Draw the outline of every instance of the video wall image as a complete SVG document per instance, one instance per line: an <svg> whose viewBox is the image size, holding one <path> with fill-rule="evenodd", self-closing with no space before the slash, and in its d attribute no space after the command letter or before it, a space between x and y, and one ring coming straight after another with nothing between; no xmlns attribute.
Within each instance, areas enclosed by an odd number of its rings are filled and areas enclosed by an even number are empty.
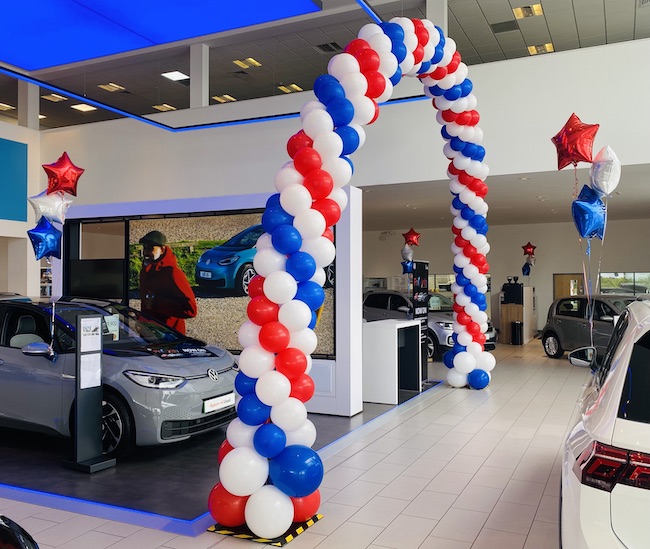
<svg viewBox="0 0 650 549"><path fill-rule="evenodd" d="M253 266L256 241L263 232L260 212L184 217L166 217L129 220L128 295L130 305L158 318L167 324L191 336L236 352L243 350L238 338L239 327L248 320L246 309L250 299L247 293L248 282L256 275ZM319 341L314 356L335 356L334 329L333 265L325 289L326 298L319 322L315 329Z"/></svg>

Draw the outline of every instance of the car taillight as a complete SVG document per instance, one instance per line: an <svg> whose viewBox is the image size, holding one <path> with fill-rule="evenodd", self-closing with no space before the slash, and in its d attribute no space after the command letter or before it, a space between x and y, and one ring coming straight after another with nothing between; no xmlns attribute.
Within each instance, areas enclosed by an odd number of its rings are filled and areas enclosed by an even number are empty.
<svg viewBox="0 0 650 549"><path fill-rule="evenodd" d="M576 461L574 470L582 484L606 491L611 492L617 483L650 490L650 455L639 452L632 452L595 441L583 451Z"/></svg>

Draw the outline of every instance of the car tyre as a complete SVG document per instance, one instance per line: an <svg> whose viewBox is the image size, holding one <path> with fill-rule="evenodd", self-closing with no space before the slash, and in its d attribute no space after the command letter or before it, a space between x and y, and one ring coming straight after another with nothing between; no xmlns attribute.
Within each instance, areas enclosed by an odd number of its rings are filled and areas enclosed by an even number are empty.
<svg viewBox="0 0 650 549"><path fill-rule="evenodd" d="M549 332L543 336L542 342L545 353L551 358L557 359L563 356L564 352L559 340L558 336L553 332Z"/></svg>
<svg viewBox="0 0 650 549"><path fill-rule="evenodd" d="M427 359L435 360L434 359L439 347L436 336L431 331L427 331L426 340L427 355Z"/></svg>
<svg viewBox="0 0 650 549"><path fill-rule="evenodd" d="M135 434L133 422L130 411L121 398L109 392L105 391L102 403L102 441L103 453L108 457L125 457L132 453L135 447Z"/></svg>
<svg viewBox="0 0 650 549"><path fill-rule="evenodd" d="M237 275L235 284L235 288L240 295L248 295L248 287L250 282L257 274L253 267L253 264L247 263L242 266Z"/></svg>

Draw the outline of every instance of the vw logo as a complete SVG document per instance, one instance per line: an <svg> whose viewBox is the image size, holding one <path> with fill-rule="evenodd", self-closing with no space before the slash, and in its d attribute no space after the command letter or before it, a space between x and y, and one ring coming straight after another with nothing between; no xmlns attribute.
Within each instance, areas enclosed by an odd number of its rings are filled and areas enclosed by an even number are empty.
<svg viewBox="0 0 650 549"><path fill-rule="evenodd" d="M212 381L217 382L219 379L218 373L216 370L212 369L208 369L207 372L208 376Z"/></svg>

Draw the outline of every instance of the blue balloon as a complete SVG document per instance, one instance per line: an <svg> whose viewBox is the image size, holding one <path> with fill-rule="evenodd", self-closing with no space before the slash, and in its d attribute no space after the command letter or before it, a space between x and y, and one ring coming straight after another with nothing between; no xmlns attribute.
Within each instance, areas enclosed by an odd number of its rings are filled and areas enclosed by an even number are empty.
<svg viewBox="0 0 650 549"><path fill-rule="evenodd" d="M462 90L461 97L466 97L472 92L473 88L473 84L471 80L467 79L465 79L460 85L460 86Z"/></svg>
<svg viewBox="0 0 650 549"><path fill-rule="evenodd" d="M461 274L463 273L463 269L460 267L454 264L453 267L454 272L457 274Z"/></svg>
<svg viewBox="0 0 650 549"><path fill-rule="evenodd" d="M391 41L403 42L405 37L404 29L400 25L396 23L388 22L381 22L380 26L385 34L391 39Z"/></svg>
<svg viewBox="0 0 650 549"><path fill-rule="evenodd" d="M448 132L446 128L447 127L443 125L442 127L441 125L441 134L444 140L445 139L447 141L451 140L453 136L451 136Z"/></svg>
<svg viewBox="0 0 650 549"><path fill-rule="evenodd" d="M314 258L309 253L298 251L293 253L287 258L285 270L295 278L299 282L309 281L314 275L316 271L316 264Z"/></svg>
<svg viewBox="0 0 650 549"><path fill-rule="evenodd" d="M253 440L254 447L257 453L267 458L274 458L283 451L286 445L286 433L279 427L272 423L261 425L255 432Z"/></svg>
<svg viewBox="0 0 650 549"><path fill-rule="evenodd" d="M270 234L279 226L284 224L291 225L293 222L293 217L285 211L282 207L278 205L266 209L262 215L262 224L265 231Z"/></svg>
<svg viewBox="0 0 650 549"><path fill-rule="evenodd" d="M304 497L314 492L319 486L323 478L324 468L321 459L316 451L306 446L298 445L291 445L286 447L280 453L269 462L269 476L273 485L290 497Z"/></svg>
<svg viewBox="0 0 650 549"><path fill-rule="evenodd" d="M413 271L413 261L409 261L407 260L402 262L401 261L402 269L402 274L406 274L414 272Z"/></svg>
<svg viewBox="0 0 650 549"><path fill-rule="evenodd" d="M478 293L473 296L471 296L472 300L472 302L478 305L485 304L486 304L487 301L485 295L481 293Z"/></svg>
<svg viewBox="0 0 650 549"><path fill-rule="evenodd" d="M353 175L354 173L354 166L352 162L349 157L345 156L341 156L340 158L344 159L350 166L352 170Z"/></svg>
<svg viewBox="0 0 650 549"><path fill-rule="evenodd" d="M482 162L484 158L486 153L485 148L481 145L476 145L477 149L475 154L471 157L472 159L477 161Z"/></svg>
<svg viewBox="0 0 650 549"><path fill-rule="evenodd" d="M287 255L292 254L298 251L302 245L302 238L298 230L293 225L283 224L276 227L271 236L273 246L279 253Z"/></svg>
<svg viewBox="0 0 650 549"><path fill-rule="evenodd" d="M60 259L61 257L61 244L62 232L52 225L52 223L43 215L39 220L36 226L32 229L27 231L29 237L37 260L44 258L54 257Z"/></svg>
<svg viewBox="0 0 650 549"><path fill-rule="evenodd" d="M487 224L485 217L481 215L475 215L471 220L470 218L469 223L474 229L478 231L482 228L486 226Z"/></svg>
<svg viewBox="0 0 650 549"><path fill-rule="evenodd" d="M435 47L434 55L433 56L431 60L432 65L440 62L444 56L444 46L439 45Z"/></svg>
<svg viewBox="0 0 650 549"><path fill-rule="evenodd" d="M487 303L481 303L483 304L479 304L479 309L482 311L486 311L487 309Z"/></svg>
<svg viewBox="0 0 650 549"><path fill-rule="evenodd" d="M360 139L359 135L355 129L348 125L345 125L338 127L334 130L341 138L343 142L343 154L346 155L351 154L356 151L360 143Z"/></svg>
<svg viewBox="0 0 650 549"><path fill-rule="evenodd" d="M451 369L452 367L453 369L453 362L455 354L454 355L453 351L449 350L444 353L443 358L443 362L447 368Z"/></svg>
<svg viewBox="0 0 650 549"><path fill-rule="evenodd" d="M471 297L477 293L478 293L478 289L475 285L470 283L471 284L467 284L464 288L464 291L467 296Z"/></svg>
<svg viewBox="0 0 650 549"><path fill-rule="evenodd" d="M269 419L270 415L271 407L261 402L255 393L250 393L243 396L237 406L237 413L240 420L247 425L253 426L263 424Z"/></svg>
<svg viewBox="0 0 650 549"><path fill-rule="evenodd" d="M590 238L597 237L602 239L604 235L605 223L605 206L597 193L587 185L584 185L578 197L572 204L572 214L575 225L581 237L586 238Z"/></svg>
<svg viewBox="0 0 650 549"><path fill-rule="evenodd" d="M308 327L313 330L316 326L318 321L318 316L315 311L312 311L312 319L309 324Z"/></svg>
<svg viewBox="0 0 650 549"><path fill-rule="evenodd" d="M392 41L391 51L397 59L398 63L401 63L405 59L408 52L407 48L403 41ZM400 73L401 75L401 70Z"/></svg>
<svg viewBox="0 0 650 549"><path fill-rule="evenodd" d="M452 200L452 207L458 210L462 210L465 206L466 207L465 203L457 196Z"/></svg>
<svg viewBox="0 0 650 549"><path fill-rule="evenodd" d="M472 210L469 206L465 206L461 211L461 217L466 220L470 220L476 215L473 209Z"/></svg>
<svg viewBox="0 0 650 549"><path fill-rule="evenodd" d="M462 151L462 154L466 157L474 159L473 158L475 154L476 154L478 149L478 145L470 142L467 142L464 147Z"/></svg>
<svg viewBox="0 0 650 549"><path fill-rule="evenodd" d="M444 95L445 91L445 90L441 88L437 85L435 85L428 88L430 93L436 97Z"/></svg>
<svg viewBox="0 0 650 549"><path fill-rule="evenodd" d="M318 93L323 85L329 85L338 84L339 82L337 78L329 74L322 74L315 79L313 86L313 90L315 94L319 94Z"/></svg>
<svg viewBox="0 0 650 549"><path fill-rule="evenodd" d="M239 395L243 396L254 392L257 378L251 378L245 375L243 372L239 371L235 379L234 385L236 390Z"/></svg>
<svg viewBox="0 0 650 549"><path fill-rule="evenodd" d="M460 285L461 286L465 286L470 283L470 279L465 276L462 274L457 274L456 279L456 283Z"/></svg>
<svg viewBox="0 0 650 549"><path fill-rule="evenodd" d="M441 27L440 27L436 25L435 27L439 34L440 39L438 45L439 46L444 48L444 47L446 43L446 39L445 34Z"/></svg>
<svg viewBox="0 0 650 549"><path fill-rule="evenodd" d="M531 269L530 264L526 263L524 263L524 264L522 267L522 275L525 276L529 276L530 274Z"/></svg>
<svg viewBox="0 0 650 549"><path fill-rule="evenodd" d="M345 98L345 93L344 89L336 79L333 79L336 81L329 81L324 83L319 87L319 91L315 93L320 102L326 105L336 98Z"/></svg>
<svg viewBox="0 0 650 549"><path fill-rule="evenodd" d="M395 86L401 81L402 77L402 71L399 65L396 71L390 78L391 83ZM406 49L405 45L403 49Z"/></svg>
<svg viewBox="0 0 650 549"><path fill-rule="evenodd" d="M481 369L476 369L469 373L467 378L469 386L474 389L479 390L487 387L490 381L490 377L488 373Z"/></svg>
<svg viewBox="0 0 650 549"><path fill-rule="evenodd" d="M450 101L454 101L458 99L462 96L462 89L460 85L455 85L445 91L444 95L445 99L449 100Z"/></svg>
<svg viewBox="0 0 650 549"><path fill-rule="evenodd" d="M280 206L280 195L279 193L275 193L268 198L266 204L266 208L268 208L276 206Z"/></svg>
<svg viewBox="0 0 650 549"><path fill-rule="evenodd" d="M431 61L428 60L426 61L423 60L420 67L417 72L419 74L424 74L428 72L429 72L431 65Z"/></svg>
<svg viewBox="0 0 650 549"><path fill-rule="evenodd" d="M457 343L452 347L452 352L455 354L453 355L457 354L461 352L465 352L467 348L464 346Z"/></svg>
<svg viewBox="0 0 650 549"><path fill-rule="evenodd" d="M477 233L484 235L485 235L488 233L489 227L487 223L487 221L481 228L477 229L476 228ZM477 217L479 217L478 215Z"/></svg>
<svg viewBox="0 0 650 549"><path fill-rule="evenodd" d="M304 282L299 282L295 299L305 302L309 306L312 311L319 309L322 305L325 299L325 294L323 288L318 283L311 281L306 281Z"/></svg>
<svg viewBox="0 0 650 549"><path fill-rule="evenodd" d="M334 123L334 127L338 127L345 126L351 123L355 113L353 104L347 98L336 97L328 102L326 105L326 110L330 115Z"/></svg>
<svg viewBox="0 0 650 549"><path fill-rule="evenodd" d="M453 150L456 151L462 151L465 146L466 142L462 140L458 137L453 137L450 141L450 145Z"/></svg>

